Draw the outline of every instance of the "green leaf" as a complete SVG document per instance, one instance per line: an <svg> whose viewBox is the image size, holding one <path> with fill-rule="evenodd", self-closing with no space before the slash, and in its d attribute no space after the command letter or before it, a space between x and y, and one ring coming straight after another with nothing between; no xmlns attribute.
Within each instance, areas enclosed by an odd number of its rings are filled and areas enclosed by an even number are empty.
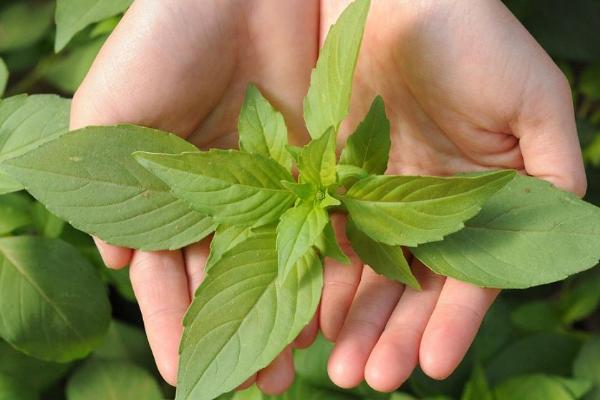
<svg viewBox="0 0 600 400"><path fill-rule="evenodd" d="M299 164L300 156L302 149L301 147L290 145L286 145L285 147L287 152L292 158L296 164Z"/></svg>
<svg viewBox="0 0 600 400"><path fill-rule="evenodd" d="M577 399L583 398L586 394L591 394L589 393L592 388L592 381L585 379L575 379L560 377L554 377L558 381ZM587 397L593 397L591 396L585 396Z"/></svg>
<svg viewBox="0 0 600 400"><path fill-rule="evenodd" d="M240 150L254 154L259 154L276 161L287 170L291 170L292 160L290 155L286 149L287 141L287 128L282 114L275 110L265 97L261 93L255 85L250 84L247 90L245 100L240 114L238 123L239 141Z"/></svg>
<svg viewBox="0 0 600 400"><path fill-rule="evenodd" d="M65 55L49 64L45 72L45 79L63 92L71 94L75 92L87 74L100 49L106 40L106 35L73 48Z"/></svg>
<svg viewBox="0 0 600 400"><path fill-rule="evenodd" d="M396 392L391 395L390 400L417 400L416 398L410 395L405 393Z"/></svg>
<svg viewBox="0 0 600 400"><path fill-rule="evenodd" d="M207 272L222 258L225 253L235 247L239 244L249 239L254 234L252 228L241 226L232 226L220 225L217 229L210 245L210 253L206 263L205 271Z"/></svg>
<svg viewBox="0 0 600 400"><path fill-rule="evenodd" d="M397 281L407 285L412 288L419 290L421 286L411 271L410 266L403 253L401 246L390 246L376 241L372 239L357 228L352 219L348 219L346 233L354 251L358 254L362 261L369 265L375 272L389 279Z"/></svg>
<svg viewBox="0 0 600 400"><path fill-rule="evenodd" d="M229 399L234 400L356 400L358 398L348 393L337 392L312 385L301 378L297 378L289 389L283 394L276 396L264 395L255 385L241 392L237 392Z"/></svg>
<svg viewBox="0 0 600 400"><path fill-rule="evenodd" d="M22 185L17 181L13 178L12 178L0 169L0 195L16 192L24 189ZM1 169L1 164L0 167Z"/></svg>
<svg viewBox="0 0 600 400"><path fill-rule="evenodd" d="M482 286L501 288L523 288L561 280L570 275L595 266L600 256L600 209L578 199L574 195L557 189L543 181L533 178L519 176L489 200L480 214L468 222L462 231L445 238L443 242L426 244L413 249L413 254L435 272Z"/></svg>
<svg viewBox="0 0 600 400"><path fill-rule="evenodd" d="M359 180L366 178L369 174L361 168L355 166L349 165L340 164L336 166L337 179L339 183L347 188L349 188L355 183Z"/></svg>
<svg viewBox="0 0 600 400"><path fill-rule="evenodd" d="M209 400L235 388L255 372L269 364L298 334L313 316L319 303L322 286L322 272L319 259L314 251L307 253L284 279L278 279L277 268L276 235L273 227L263 227L256 234L227 252L209 271L205 280L197 291L196 296L184 320L185 329L181 346L181 357L177 399Z"/></svg>
<svg viewBox="0 0 600 400"><path fill-rule="evenodd" d="M93 352L93 358L107 360L126 361L131 362L145 368L154 368L154 363L151 351L145 334L141 329L119 321L113 320L110 325L108 332L103 344Z"/></svg>
<svg viewBox="0 0 600 400"><path fill-rule="evenodd" d="M214 230L214 224L211 219L191 209L187 203L175 197L164 183L140 166L130 154L137 150L164 152L194 151L195 147L174 135L147 128L128 126L90 127L67 134L20 157L5 162L5 169L24 184L29 192L47 207L55 215L70 222L75 227L115 245L147 250L176 249L198 241Z"/></svg>
<svg viewBox="0 0 600 400"><path fill-rule="evenodd" d="M312 385L329 389L336 389L337 387L330 379L328 374L327 367L328 361L334 345L319 334L312 345L306 349L298 350L294 351L294 363L296 372L298 376Z"/></svg>
<svg viewBox="0 0 600 400"><path fill-rule="evenodd" d="M514 171L500 171L473 176L439 177L394 176L371 176L354 184L342 199L357 227L376 241L391 245L415 246L419 244L440 240L449 234L461 230L464 226L464 222L478 213L485 201L514 177Z"/></svg>
<svg viewBox="0 0 600 400"><path fill-rule="evenodd" d="M350 264L350 261L348 257L344 252L337 240L330 220L325 227L316 244L316 246L323 257L328 257L346 265Z"/></svg>
<svg viewBox="0 0 600 400"><path fill-rule="evenodd" d="M461 362L456 370L447 378L443 380L439 380L433 379L428 376L418 367L414 370L409 379L410 388L417 396L419 400L454 400L460 397L466 383L470 377L472 366L472 358L468 352L465 359Z"/></svg>
<svg viewBox="0 0 600 400"><path fill-rule="evenodd" d="M8 378L0 375L0 400L37 400L40 398L38 394L28 386L19 385L15 382Z"/></svg>
<svg viewBox="0 0 600 400"><path fill-rule="evenodd" d="M358 398L349 393L338 391L329 390L315 386L310 385L309 383L300 378L297 378L289 389L283 394L279 396L271 396L265 397L265 399L280 400L355 400ZM236 397L234 400L238 400Z"/></svg>
<svg viewBox="0 0 600 400"><path fill-rule="evenodd" d="M513 310L511 315L512 323L523 332L549 331L558 331L561 327L561 322L559 313L555 305L546 300L538 300L524 303Z"/></svg>
<svg viewBox="0 0 600 400"><path fill-rule="evenodd" d="M584 344L575 360L573 367L573 373L575 377L589 381L593 384L593 388L589 394L584 398L587 400L600 400L600 336L595 336L586 343Z"/></svg>
<svg viewBox="0 0 600 400"><path fill-rule="evenodd" d="M598 132L593 140L584 150L583 155L586 162L594 166L599 167L600 165L600 132Z"/></svg>
<svg viewBox="0 0 600 400"><path fill-rule="evenodd" d="M317 203L321 207L325 209L332 207L340 206L342 202L335 197L330 194L329 190L325 190L323 191L317 192Z"/></svg>
<svg viewBox="0 0 600 400"><path fill-rule="evenodd" d="M571 372L571 367L575 358L581 347L581 343L576 338L560 334L545 332L527 336L507 346L490 360L486 368L486 374L491 384L495 385L507 379L522 375L539 373L568 376Z"/></svg>
<svg viewBox="0 0 600 400"><path fill-rule="evenodd" d="M57 0L55 19L57 28L55 42L55 51L58 52L62 50L77 33L85 28L89 25L120 13L126 10L132 2L132 0Z"/></svg>
<svg viewBox="0 0 600 400"><path fill-rule="evenodd" d="M594 100L600 100L600 63L596 63L589 66L582 72L580 80L580 88L581 92L590 98Z"/></svg>
<svg viewBox="0 0 600 400"><path fill-rule="evenodd" d="M286 181L282 181L281 184L298 198L305 201L309 202L315 200L317 196L317 189L315 185L311 183L306 183L300 184L292 182Z"/></svg>
<svg viewBox="0 0 600 400"><path fill-rule="evenodd" d="M319 138L311 141L308 145L304 147L300 155L298 166L300 174L300 182L307 183L311 183L319 187L328 187L336 182L336 154L335 150L336 144L336 136L333 129L329 129Z"/></svg>
<svg viewBox="0 0 600 400"><path fill-rule="evenodd" d="M92 29L90 33L90 38L96 38L100 36L108 35L113 31L121 20L121 15L111 17L107 18L97 23Z"/></svg>
<svg viewBox="0 0 600 400"><path fill-rule="evenodd" d="M73 374L67 385L66 391L68 400L114 400L131 399L160 400L164 398L156 381L150 373L134 364L122 361L112 361L92 359L88 361Z"/></svg>
<svg viewBox="0 0 600 400"><path fill-rule="evenodd" d="M57 217L46 209L42 203L35 203L31 210L34 224L38 233L43 236L50 238L58 238L61 234L65 225L65 221Z"/></svg>
<svg viewBox="0 0 600 400"><path fill-rule="evenodd" d="M586 385L586 382L579 382L572 380L539 374L517 377L503 383L496 387L494 391L495 400L576 400L581 398L581 396L575 396L570 389L571 385ZM588 389L590 384L587 384Z"/></svg>
<svg viewBox="0 0 600 400"><path fill-rule="evenodd" d="M511 322L511 318L510 311L513 305L508 303L505 297L500 297L487 312L476 337L471 347L477 362L485 365L497 355L510 341L513 338L514 332Z"/></svg>
<svg viewBox="0 0 600 400"><path fill-rule="evenodd" d="M361 383L357 388L342 390L331 381L328 375L327 368L329 357L333 348L333 344L329 342L322 336L318 335L315 341L309 348L302 350L296 350L294 353L294 363L299 380L306 386L312 387L314 391L320 395L326 394L331 397L316 397L328 400L333 398L347 399L389 400L389 394L376 392L368 386L365 382ZM326 390L322 392L315 389L320 388ZM304 400L306 397L299 397L298 400ZM293 388L290 393L294 393ZM342 397L333 397L335 396L344 396Z"/></svg>
<svg viewBox="0 0 600 400"><path fill-rule="evenodd" d="M329 221L328 213L321 207L312 203L300 203L299 205L286 211L282 216L277 228L277 238L278 272L280 276L285 277L305 254L310 251L312 247L316 245L325 227Z"/></svg>
<svg viewBox="0 0 600 400"><path fill-rule="evenodd" d="M559 302L559 307L562 320L565 324L570 324L584 319L593 314L600 305L600 268L597 267L585 273L576 276L574 280L562 286L562 291Z"/></svg>
<svg viewBox="0 0 600 400"><path fill-rule="evenodd" d="M19 156L68 132L70 101L54 95L19 95L0 101L0 163L7 159ZM0 169L0 193L3 194L23 190L23 185Z"/></svg>
<svg viewBox="0 0 600 400"><path fill-rule="evenodd" d="M34 149L47 142L51 141L68 132L70 100L53 95L20 95L0 100L0 163L8 159L20 156Z"/></svg>
<svg viewBox="0 0 600 400"><path fill-rule="evenodd" d="M476 365L469 381L466 385L463 393L460 400L495 400L492 392L487 381L484 370L478 365Z"/></svg>
<svg viewBox="0 0 600 400"><path fill-rule="evenodd" d="M318 138L322 135L332 126L336 133L340 124L349 111L350 98L353 78L370 3L370 0L357 0L348 6L329 31L319 56L316 66L312 73L309 91L304 101L304 116L311 138Z"/></svg>
<svg viewBox="0 0 600 400"><path fill-rule="evenodd" d="M291 175L276 162L263 156L231 150L213 150L207 152L185 153L177 155L142 153L135 153L138 162L170 186L175 195L187 201L194 209L211 216L220 224L258 226L277 221L282 213L292 205L295 196L280 184L282 180L292 181Z"/></svg>
<svg viewBox="0 0 600 400"><path fill-rule="evenodd" d="M110 323L110 304L104 287L93 266L86 261L72 246L60 240L21 236L0 239L0 336L16 348L34 357L48 361L64 362L84 357L102 342Z"/></svg>
<svg viewBox="0 0 600 400"><path fill-rule="evenodd" d="M71 366L69 363L60 363L48 362L29 357L15 349L7 343L0 340L0 372L0 377L6 377L20 387L29 387L36 391L42 390L47 388L58 381L67 373Z"/></svg>
<svg viewBox="0 0 600 400"><path fill-rule="evenodd" d="M10 233L17 229L30 225L32 222L31 210L33 205L31 201L21 194L9 194L0 196L0 235L5 235Z"/></svg>
<svg viewBox="0 0 600 400"><path fill-rule="evenodd" d="M1 57L0 60L0 97L2 97L3 96L8 82L9 76L9 71L3 59Z"/></svg>
<svg viewBox="0 0 600 400"><path fill-rule="evenodd" d="M384 103L382 98L377 96L373 102L369 111L366 117L359 125L356 130L348 139L340 158L340 164L352 165L358 167L371 174L382 174L387 170L388 157L391 145L390 134L390 123L386 116Z"/></svg>
<svg viewBox="0 0 600 400"><path fill-rule="evenodd" d="M0 27L2 27L2 33L0 36L0 52L6 52L23 49L35 44L45 37L52 25L52 15L54 7L53 2L18 1L19 2L13 2L2 10L0 14Z"/></svg>

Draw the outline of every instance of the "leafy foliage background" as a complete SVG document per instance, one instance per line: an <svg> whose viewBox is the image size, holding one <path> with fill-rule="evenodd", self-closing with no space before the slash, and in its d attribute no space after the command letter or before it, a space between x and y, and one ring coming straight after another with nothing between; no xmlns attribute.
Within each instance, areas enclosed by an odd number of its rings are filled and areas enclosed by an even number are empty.
<svg viewBox="0 0 600 400"><path fill-rule="evenodd" d="M487 399L486 382L494 389L492 398L499 400L540 399L600 399L600 271L596 268L561 283L520 291L505 291L489 313L473 347L455 374L445 381L435 382L417 370L398 394L378 394L364 385L352 391L337 390L327 377L325 365L331 345L320 339L310 349L296 353L298 379L293 387L282 399L389 399L398 400L421 399ZM90 238L53 216L23 192L0 196L0 221L17 221L8 225L0 224L1 236L36 235L51 238L60 238L72 245L96 267L110 296L113 320L103 343L85 360L59 364L28 357L0 339L0 399L52 399L85 400L112 391L122 398L173 398L173 390L161 381L153 363L129 280L127 271L112 271L104 268ZM56 42L55 0L0 0L0 93L5 92L5 97L21 93L56 93L70 98L85 75L98 51L120 18L119 11L129 5L127 0L101 1L112 4L84 22L77 33L63 27ZM571 83L576 110L580 139L586 162L589 186L587 199L600 207L600 3L596 0L506 0L507 4L558 63ZM68 5L73 2L83 9L100 0L71 1L59 0L61 20L69 21ZM224 396L238 400L267 398L252 388L246 392ZM55 53L55 42L64 48ZM9 301L0 293L0 302Z"/></svg>

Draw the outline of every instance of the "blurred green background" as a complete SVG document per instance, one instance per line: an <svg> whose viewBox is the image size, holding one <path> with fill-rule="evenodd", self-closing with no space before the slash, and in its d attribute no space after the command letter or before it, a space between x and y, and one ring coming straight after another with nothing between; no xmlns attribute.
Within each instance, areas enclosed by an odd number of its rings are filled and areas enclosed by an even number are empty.
<svg viewBox="0 0 600 400"><path fill-rule="evenodd" d="M349 392L336 389L327 377L325 364L331 345L320 339L310 349L296 353L298 377L293 388L282 399L382 399L405 400L415 399L506 400L600 400L600 267L563 282L523 291L505 291L488 315L473 347L455 374L445 381L435 382L417 371L397 394L378 394L363 386ZM49 363L28 357L0 340L0 400L42 399L55 400L106 399L112 391L120 399L129 399L132 393L145 398L173 398L173 390L161 381L152 361L126 271L116 272L105 269L90 239L55 217L23 192L0 196L0 219L12 218L8 228L2 230L2 235L32 234L62 239L72 244L98 269L110 293L114 319L104 344L85 360L62 364ZM22 93L55 93L70 98L88 70L95 56L131 0L58 0L58 8L55 0L0 0L0 94L6 97ZM571 83L580 139L586 163L589 186L587 199L600 207L600 0L511 0L505 2L557 62ZM252 388L246 392L223 396L237 400L268 398Z"/></svg>

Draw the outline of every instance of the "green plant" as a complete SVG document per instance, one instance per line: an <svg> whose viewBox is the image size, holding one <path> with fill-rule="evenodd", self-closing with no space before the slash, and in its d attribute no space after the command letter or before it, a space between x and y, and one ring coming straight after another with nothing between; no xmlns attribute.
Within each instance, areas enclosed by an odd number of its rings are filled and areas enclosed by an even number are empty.
<svg viewBox="0 0 600 400"><path fill-rule="evenodd" d="M142 332L110 319L106 283L117 289L121 298L133 298L126 274L105 271L90 241L53 214L84 230L117 244L146 249L180 248L215 231L207 279L188 314L183 360L195 367L182 366L181 398L195 389L186 382L199 376L198 366L232 365L232 377L203 375L202 398L210 398L235 386L250 370L267 364L311 316L318 300L322 256L344 260L327 219L330 212L349 212L348 236L355 251L381 274L415 287L419 284L404 261L403 245L437 272L485 286L522 288L558 280L596 264L599 246L598 210L534 178L514 177L510 171L446 178L424 177L377 177L385 171L389 146L389 128L382 99L375 99L368 115L347 144L338 162L335 153L337 128L347 112L352 76L367 4L360 0L329 36L306 103L306 120L314 141L303 149L288 147L284 120L254 86L249 88L240 119L240 151L201 151L169 134L138 127L94 127L66 134L69 102L56 96L16 96L0 102L0 187L0 234L0 252L4 261L0 269L0 341L0 398L28 399L70 374L65 396L75 400L110 391L125 397L163 398L149 370L153 371ZM353 391L338 391L327 378L324 361L331 347L321 339L310 349L296 354L299 379L284 399L519 399L598 399L598 340L588 333L596 329L592 317L599 303L597 271L591 271L547 292L508 293L490 315L471 353L452 379L438 385L415 372L405 392L387 396L362 387ZM78 2L59 0L56 21L59 29L54 46L67 52L50 56L23 77L19 67L30 62L20 51L39 44L50 27L51 2L36 8L26 1L9 5L1 17L12 36L0 37L0 49L17 81L8 84L8 93L17 93L43 80L68 94L76 88L100 46L129 2L124 0ZM597 68L592 64L572 73L582 130L588 163L595 164L598 135L596 92ZM454 211L454 215L438 225L408 214L422 208L399 208L401 196L382 206L377 195L390 186L404 190L402 201L416 199L426 204L439 196L428 212ZM207 193L190 193L191 186L209 182L215 190L225 186L232 197L252 195L261 200L226 210ZM246 356L238 365L232 341L220 357L212 359L210 352L192 356L193 348L212 349L217 344L210 334L223 342L238 334ZM260 186L240 191L223 177L235 175L273 186L267 197ZM233 332L216 325L243 314L246 324ZM422 224L419 229L391 229L387 219ZM269 398L252 389L222 398L258 399ZM585 45L572 56L579 60L598 48ZM542 17L531 0L524 19ZM41 21L32 29L22 31L24 16ZM559 56L568 58L574 46L555 45ZM460 203L440 196L442 188L454 192ZM54 213L23 193L23 184ZM0 90L9 76L0 62ZM301 174L296 182L289 171L294 162ZM80 13L98 3L97 14ZM225 159L217 171L207 164ZM138 165L132 153L156 175ZM71 361L88 357L80 368ZM252 217L238 215L245 205ZM598 182L590 166L591 185ZM63 398L53 392L43 398ZM555 42L542 33L551 48Z"/></svg>

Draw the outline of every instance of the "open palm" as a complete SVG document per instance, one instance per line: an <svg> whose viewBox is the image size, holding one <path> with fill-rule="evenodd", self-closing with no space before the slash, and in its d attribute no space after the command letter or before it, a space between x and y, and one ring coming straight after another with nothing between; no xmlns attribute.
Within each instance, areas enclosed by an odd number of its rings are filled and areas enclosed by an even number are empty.
<svg viewBox="0 0 600 400"><path fill-rule="evenodd" d="M264 1L207 1L185 0L174 2L138 0L133 5L101 51L85 81L75 95L72 109L71 128L120 123L133 123L175 132L202 148L237 146L236 128L237 118L248 82L255 82L285 116L292 142L299 143L306 137L302 119L302 99L308 88L310 71L315 62L318 49L317 2L295 1L278 2ZM175 385L178 365L178 347L182 331L182 319L195 290L202 280L205 261L208 255L208 240L179 251L145 252L114 247L97 241L106 264L116 269L130 264L130 276L143 316L149 340L160 372L169 383ZM293 380L292 351L288 349L257 377L259 386L269 393L282 392ZM315 322L297 340L296 345L308 345L316 333Z"/></svg>
<svg viewBox="0 0 600 400"><path fill-rule="evenodd" d="M372 3L356 74L351 113L342 128L341 143L366 113L374 96L382 95L391 124L392 147L388 173L398 174L447 175L474 170L510 168L551 181L558 186L582 195L586 184L575 126L568 83L549 57L499 0L457 2L445 0L404 2L381 0ZM325 337L337 342L328 367L333 381L343 387L353 387L365 379L374 388L381 391L395 390L407 379L417 364L433 378L445 378L455 369L473 340L485 313L497 294L496 290L484 289L433 274L417 260L412 260L412 266L424 289L418 292L377 275L354 255L351 269L333 262L327 262L320 320ZM327 27L350 1L322 2L322 26Z"/></svg>

